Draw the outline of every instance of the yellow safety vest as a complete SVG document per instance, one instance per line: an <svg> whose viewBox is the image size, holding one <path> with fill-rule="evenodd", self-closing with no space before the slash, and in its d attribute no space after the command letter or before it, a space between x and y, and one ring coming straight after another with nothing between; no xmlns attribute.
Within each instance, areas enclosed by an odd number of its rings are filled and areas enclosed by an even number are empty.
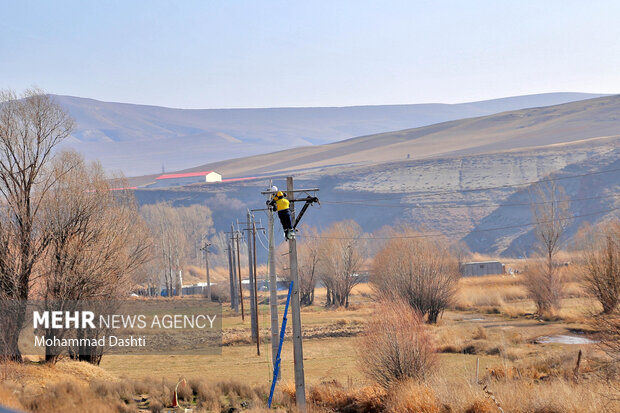
<svg viewBox="0 0 620 413"><path fill-rule="evenodd" d="M288 209L290 205L289 201L285 198L280 198L282 199L276 199L276 207L277 211Z"/></svg>

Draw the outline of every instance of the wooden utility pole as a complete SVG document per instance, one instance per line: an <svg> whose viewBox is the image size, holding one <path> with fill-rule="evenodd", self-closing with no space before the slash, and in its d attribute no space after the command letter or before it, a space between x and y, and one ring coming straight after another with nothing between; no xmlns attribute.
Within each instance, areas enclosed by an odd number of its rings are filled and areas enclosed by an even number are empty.
<svg viewBox="0 0 620 413"><path fill-rule="evenodd" d="M257 281L256 276L257 269L256 246L256 238L255 234L257 229L264 229L262 228L257 228L252 214L248 209L245 232L247 230L248 260L248 271L250 294L251 323L252 339L258 343L259 336L258 317ZM259 356L261 351L257 350Z"/></svg>
<svg viewBox="0 0 620 413"><path fill-rule="evenodd" d="M292 304L294 354L295 364L296 398L298 410L306 412L304 372L303 365L303 351L302 342L298 274L296 240L294 239L288 240L291 277L293 281ZM269 229L269 278L270 296L272 356L275 363L278 357L278 345L279 341L278 334L277 295L277 284L275 268L274 225L274 211L268 207ZM293 177L287 177L287 198L290 202L289 211L295 228L309 205L319 201L318 198L308 194L318 192L319 188L294 190ZM296 221L294 202L303 202L305 203ZM271 197L276 193L271 186L268 191L262 191L261 194ZM295 199L294 194L299 192L306 193L306 198Z"/></svg>
<svg viewBox="0 0 620 413"><path fill-rule="evenodd" d="M257 269L256 246L256 229L257 231L256 222L252 216L252 236L253 258L253 268L254 290L254 298L255 316L256 320L255 322L256 326L257 338L256 342L257 346L257 355L260 356L260 332L258 320L258 298L257 275Z"/></svg>
<svg viewBox="0 0 620 413"><path fill-rule="evenodd" d="M253 341L258 341L258 327L256 315L254 281L253 277L254 269L253 249L251 244L252 238L250 235L250 231L252 230L251 221L251 215L249 209L247 212L246 228L247 234L248 258L248 274L250 294L250 306L251 328L251 335Z"/></svg>
<svg viewBox="0 0 620 413"><path fill-rule="evenodd" d="M236 292L236 284L234 281L235 279L233 270L232 255L231 240L229 239L227 243L227 247L226 249L228 256L229 279L230 285L230 290L231 308L236 311L238 311L236 304L235 294Z"/></svg>
<svg viewBox="0 0 620 413"><path fill-rule="evenodd" d="M244 306L243 289L241 272L240 249L240 233L235 231L236 249L237 268L238 272L239 292L241 307L241 311L242 321L246 320L244 319ZM232 228L232 229L234 233L234 228Z"/></svg>
<svg viewBox="0 0 620 413"><path fill-rule="evenodd" d="M210 279L209 259L208 255L209 251L208 252L208 247L212 245L212 244L205 241L203 247L200 249L204 251L205 262L206 272L206 276L208 301L211 302L212 300L211 286Z"/></svg>
<svg viewBox="0 0 620 413"><path fill-rule="evenodd" d="M293 289L291 298L294 358L294 370L296 393L296 404L299 411L303 413L306 411L305 382L303 359L302 335L300 311L299 282L297 257L296 238L294 237L288 241L289 249L290 271L291 279L293 282ZM287 177L287 193L289 201L293 199L294 195L294 186L293 177ZM290 213L292 222L295 222L295 215L294 202L290 202Z"/></svg>
<svg viewBox="0 0 620 413"><path fill-rule="evenodd" d="M272 362L274 365L277 358L279 341L278 320L277 286L277 281L275 257L274 234L274 213L272 209L268 207L268 230L269 232L268 247L269 296L270 310L271 338Z"/></svg>

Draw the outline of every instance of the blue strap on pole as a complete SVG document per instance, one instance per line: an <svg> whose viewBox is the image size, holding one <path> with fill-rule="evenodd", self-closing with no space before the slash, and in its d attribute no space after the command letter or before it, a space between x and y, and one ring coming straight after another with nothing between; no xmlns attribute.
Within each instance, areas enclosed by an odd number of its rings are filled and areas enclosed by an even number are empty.
<svg viewBox="0 0 620 413"><path fill-rule="evenodd" d="M280 357L284 339L287 321L287 315L291 296L293 287L293 283L291 280L289 287L281 328L280 335L278 350L274 366L273 378L271 386L270 393L268 401L268 407L271 408L272 400L275 389L275 387L278 377L278 375L281 359Z"/></svg>

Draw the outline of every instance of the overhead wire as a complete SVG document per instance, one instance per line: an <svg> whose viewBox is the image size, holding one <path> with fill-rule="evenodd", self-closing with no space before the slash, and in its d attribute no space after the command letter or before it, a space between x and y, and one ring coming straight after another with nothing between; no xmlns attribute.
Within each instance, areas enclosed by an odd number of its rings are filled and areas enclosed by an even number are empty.
<svg viewBox="0 0 620 413"><path fill-rule="evenodd" d="M401 239L420 238L443 237L449 237L454 235L458 235L482 232L487 232L506 229L524 228L541 224L559 221L565 221L585 217L609 213L615 211L620 210L620 207L616 207L611 209L590 213L557 218L551 220L547 220L523 224L481 229L476 229L469 231L460 231L448 233L423 233L412 235L382 236L340 237L316 236L306 236L302 234L297 236L302 238L323 239L338 239L342 240L359 239L374 239L378 240L385 239Z"/></svg>
<svg viewBox="0 0 620 413"><path fill-rule="evenodd" d="M410 199L414 197L458 193L464 193L500 189L511 188L561 180L571 179L620 171L620 167L601 171L589 172L575 175L555 177L515 184L507 184L495 186L454 190L432 191L423 191L396 197L386 197L370 199L348 200L321 200L323 204L337 204L389 208L423 208L427 209L452 208L480 208L526 206L560 202L573 202L601 199L618 198L620 194L590 197L566 199L567 200L523 203L462 205L458 205L445 203L425 205L413 204L405 204L393 205L371 203L377 201ZM447 234L442 233L430 234L420 234L409 236L371 237L331 237L298 235L303 238L356 239L382 239L405 238L436 237L466 234L477 232L486 232L507 229L522 228L536 225L544 222L531 223L492 228L478 229L470 231L460 231ZM607 210L555 219L561 221L590 216L617 211L620 207ZM261 239L261 244L265 247Z"/></svg>
<svg viewBox="0 0 620 413"><path fill-rule="evenodd" d="M260 231L257 231L258 236L256 237L258 238L261 245L265 250L266 251L268 252L268 246L266 246L261 238L261 233ZM264 236L265 237L267 242L268 242L267 237L263 232L262 236Z"/></svg>
<svg viewBox="0 0 620 413"><path fill-rule="evenodd" d="M266 252L267 251L268 253L268 248L263 242L260 238L261 238L261 231L257 231L257 235L258 234L260 235L258 236L260 244L262 245ZM265 238L265 241L268 243L267 235L263 232L262 234ZM264 214L267 214L267 211L262 211L266 213ZM254 214L251 215L254 216Z"/></svg>
<svg viewBox="0 0 620 413"><path fill-rule="evenodd" d="M272 378L271 377L270 373L272 369L273 371L272 364L270 357L270 351L263 351L259 359L259 363L263 363L270 367L266 371L268 379ZM257 322L257 341L263 344L263 349L267 348L265 347L266 340L261 340L260 328L261 324ZM252 239L258 239L263 248L268 251L268 249L265 245L261 239L261 235L262 231L258 230L255 230L256 237ZM258 306L255 311L261 315L262 326L266 324L266 311L260 311ZM256 223L256 218L253 212L251 215L252 222ZM268 278L267 272L262 282L267 283L268 281L267 276ZM258 282L257 273L256 275L255 282ZM264 358L264 361L260 362L260 358ZM270 265L268 257L267 265ZM258 271L255 269L256 273ZM249 233L248 238L249 240Z"/></svg>
<svg viewBox="0 0 620 413"><path fill-rule="evenodd" d="M538 205L559 202L574 202L601 199L607 199L620 197L620 194L569 199L557 201L530 202L528 203L480 204L474 205L470 204L460 205L445 203L421 205L417 204L400 204L396 205L371 203L375 201L390 200L410 198L412 196L469 192L507 188L530 185L547 182L553 182L559 180L573 179L581 177L620 171L620 168L615 168L602 171L591 172L569 176L549 178L517 184L509 184L497 186L465 189L461 190L432 191L420 192L413 194L396 197L389 197L359 200L322 200L323 204L334 205L338 204L388 208L419 209L462 208L478 208L505 207ZM539 222L499 227L455 232L448 234L441 233L433 234L421 234L413 236L369 237L364 237L368 239L413 238L435 236L433 237L467 234L474 232L484 232L533 226L543 222ZM620 208L614 208L609 210L561 218L557 220L566 220L612 212ZM300 235L301 237L310 238L329 238L320 236L310 236ZM335 239L353 239L359 237L331 237Z"/></svg>
<svg viewBox="0 0 620 413"><path fill-rule="evenodd" d="M352 201L339 201L321 200L322 203L331 205L332 204L355 205L373 207L399 208L414 209L420 209L453 208L457 209L470 208L481 208L506 207L540 205L557 202L561 202L565 201L572 202L591 200L615 198L620 197L620 194L616 194L612 195L590 197L565 199L567 200L522 203L492 204L463 204L459 205L452 203L437 203L421 205L419 204L375 204L366 202Z"/></svg>
<svg viewBox="0 0 620 413"><path fill-rule="evenodd" d="M387 197L368 199L351 200L348 202L361 202L387 200L393 200L407 198L414 196L419 196L438 195L458 193L464 193L482 191L500 189L511 188L523 186L527 186L540 183L551 182L562 180L574 179L589 176L615 172L619 172L620 168L615 168L606 170L573 175L550 178L514 184L507 184L495 186L449 190L435 191L419 191L406 195L391 197Z"/></svg>

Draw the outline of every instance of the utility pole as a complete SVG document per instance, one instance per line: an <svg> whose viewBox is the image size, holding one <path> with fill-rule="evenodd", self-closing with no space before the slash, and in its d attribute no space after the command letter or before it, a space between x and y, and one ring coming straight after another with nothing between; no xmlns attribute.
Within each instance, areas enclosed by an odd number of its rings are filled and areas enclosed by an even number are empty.
<svg viewBox="0 0 620 413"><path fill-rule="evenodd" d="M293 334L294 356L294 370L296 393L296 404L299 411L305 413L306 409L305 382L303 358L302 333L300 311L299 282L296 241L296 237L288 240L291 279L293 282L293 288L291 300L292 302L292 320ZM294 196L294 186L293 177L287 177L287 194L290 201ZM292 222L295 222L295 215L294 202L290 202L290 212Z"/></svg>
<svg viewBox="0 0 620 413"><path fill-rule="evenodd" d="M240 249L240 235L239 231L234 232L234 224L231 224L231 229L235 235L236 245L236 255L238 275L239 288L239 292L241 307L241 311L242 321L245 321L244 306L243 289L241 272Z"/></svg>
<svg viewBox="0 0 620 413"><path fill-rule="evenodd" d="M233 254L232 241L232 237L228 241L227 253L228 253L229 278L230 284L230 288L231 308L236 312L238 312L238 309L236 293L236 280L235 282L236 272L234 266Z"/></svg>
<svg viewBox="0 0 620 413"><path fill-rule="evenodd" d="M258 321L258 298L257 275L257 269L256 246L256 229L257 231L256 223L253 216L252 219L252 237L253 259L254 261L253 264L254 294L255 320L257 336L256 345L257 343L257 355L260 356L260 333Z"/></svg>
<svg viewBox="0 0 620 413"><path fill-rule="evenodd" d="M278 355L278 344L279 340L278 325L278 279L276 273L276 249L274 244L273 235L274 224L273 217L273 211L269 208L269 257L268 261L269 269L269 310L271 317L271 359L274 364Z"/></svg>
<svg viewBox="0 0 620 413"><path fill-rule="evenodd" d="M290 264L289 268L293 282L292 303L294 358L294 365L296 389L296 401L298 410L304 413L306 409L304 372L303 363L303 352L301 326L299 288L296 241L294 236L288 240ZM272 355L274 362L278 357L276 343L278 343L277 322L277 299L275 265L274 230L274 218L272 209L268 207L269 227L269 255L270 297L272 340ZM318 192L319 188L294 190L293 177L287 177L287 198L290 204L289 209L294 230L310 205L320 200L315 196L309 196L310 192ZM294 205L296 201L305 203L296 220ZM295 199L293 194L300 192L308 194L305 198ZM260 193L272 197L275 192L271 189Z"/></svg>
<svg viewBox="0 0 620 413"><path fill-rule="evenodd" d="M275 365L278 353L279 334L278 327L278 314L277 291L277 280L275 260L274 231L274 211L269 207L267 208L268 220L268 266L269 282L268 280L269 290L270 318L271 336L272 363ZM269 191L263 193L271 197L272 182L270 180ZM276 373L279 375L279 371Z"/></svg>
<svg viewBox="0 0 620 413"><path fill-rule="evenodd" d="M211 287L210 278L209 259L208 255L209 251L208 252L208 247L212 245L212 244L205 241L203 247L200 249L204 251L204 252L206 271L207 291L208 297L208 301L211 302L212 300Z"/></svg>
<svg viewBox="0 0 620 413"><path fill-rule="evenodd" d="M250 306L251 328L251 332L252 340L258 342L258 327L256 315L255 298L254 280L253 276L254 270L254 264L253 253L254 251L251 244L252 242L252 237L250 237L250 232L252 228L251 223L251 215L249 209L247 212L246 228L247 234L248 258L248 268L250 296Z"/></svg>
<svg viewBox="0 0 620 413"><path fill-rule="evenodd" d="M254 340L258 343L259 332L258 323L258 308L256 271L256 240L255 233L256 229L264 229L262 228L257 228L255 224L254 217L248 209L245 232L247 231L248 258L250 298L252 340Z"/></svg>

